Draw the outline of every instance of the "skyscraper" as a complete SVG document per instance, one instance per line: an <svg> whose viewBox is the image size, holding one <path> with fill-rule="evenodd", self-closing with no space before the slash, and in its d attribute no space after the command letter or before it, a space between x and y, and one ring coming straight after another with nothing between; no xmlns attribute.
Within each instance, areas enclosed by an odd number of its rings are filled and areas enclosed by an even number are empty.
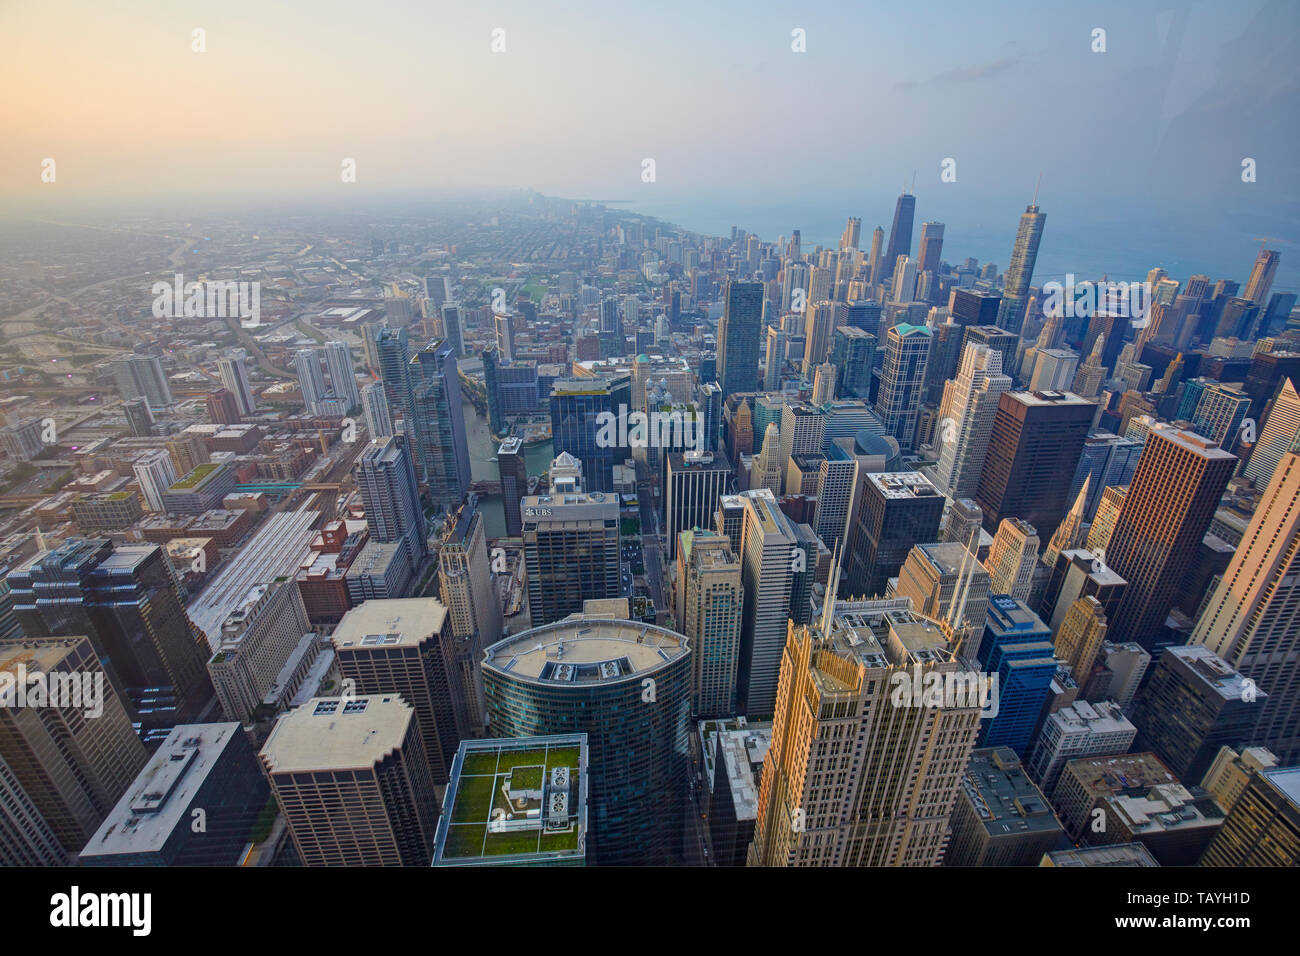
<svg viewBox="0 0 1300 956"><path fill-rule="evenodd" d="M945 384L943 400L939 410L939 461L935 473L936 483L954 499L971 497L976 493L991 439L993 427L1001 395L1012 387L1011 379L1001 369L1001 353L973 342L964 352L957 377Z"/></svg>
<svg viewBox="0 0 1300 956"><path fill-rule="evenodd" d="M411 414L410 408L411 402L410 355L407 329L384 328L379 330L375 338L379 369L391 413L395 416L400 415L408 419L408 433L413 430L413 424L409 421Z"/></svg>
<svg viewBox="0 0 1300 956"><path fill-rule="evenodd" d="M616 598L622 594L618 496L599 492L524 497L522 503L523 539L531 620L534 625L552 623L582 610L584 599Z"/></svg>
<svg viewBox="0 0 1300 956"><path fill-rule="evenodd" d="M1085 595L1071 603L1053 637L1053 643L1057 657L1064 662L1077 683L1085 682L1092 671L1108 629L1107 620L1101 603L1095 596Z"/></svg>
<svg viewBox="0 0 1300 956"><path fill-rule="evenodd" d="M250 386L246 362L247 352L240 347L231 350L217 361L219 375L224 387L234 395L241 415L249 416L256 413L256 402Z"/></svg>
<svg viewBox="0 0 1300 956"><path fill-rule="evenodd" d="M171 457L165 449L155 449L140 456L133 465L133 472L140 487L148 509L155 512L165 512L164 496L167 490L177 479Z"/></svg>
<svg viewBox="0 0 1300 956"><path fill-rule="evenodd" d="M1235 867L1243 866L1295 867L1300 864L1300 767L1290 766L1262 770L1254 774L1219 830L1214 836L1199 862L1201 866Z"/></svg>
<svg viewBox="0 0 1300 956"><path fill-rule="evenodd" d="M857 508L852 520L845 569L847 575L846 592L869 597L883 595L889 578L896 577L914 543L936 542L946 499L921 472L889 472L865 474Z"/></svg>
<svg viewBox="0 0 1300 956"><path fill-rule="evenodd" d="M738 392L754 392L758 390L758 370L762 323L764 287L762 283L729 280L726 285L724 311L718 325L718 375L724 398Z"/></svg>
<svg viewBox="0 0 1300 956"><path fill-rule="evenodd" d="M350 412L360 403L360 399L353 367L353 359L348 345L341 341L328 341L322 349L330 379L331 389L335 397L344 403L345 411Z"/></svg>
<svg viewBox="0 0 1300 956"><path fill-rule="evenodd" d="M1280 257L1277 250L1261 249L1246 285L1242 298L1262 307L1267 303L1269 294L1277 269Z"/></svg>
<svg viewBox="0 0 1300 956"><path fill-rule="evenodd" d="M1068 391L1039 393L1007 391L1000 396L988 451L975 496L984 513L985 528L993 532L1005 517L1019 517L1035 526L1041 539L1050 540L1072 501L1068 489L1097 406Z"/></svg>
<svg viewBox="0 0 1300 956"><path fill-rule="evenodd" d="M1160 640L1165 620L1239 459L1201 436L1163 424L1152 428L1105 553L1105 563L1128 582L1116 614L1112 617L1110 640L1116 643L1135 641L1151 652Z"/></svg>
<svg viewBox="0 0 1300 956"><path fill-rule="evenodd" d="M457 509L469 490L471 471L456 354L446 340L436 340L412 357L410 364L411 404L414 420L413 436L416 461L434 506L449 513Z"/></svg>
<svg viewBox="0 0 1300 956"><path fill-rule="evenodd" d="M738 710L749 716L757 717L769 715L775 705L782 647L785 640L789 615L794 571L805 569L815 562L815 556L803 555L801 568L794 527L778 507L774 496L766 489L743 494L744 508L740 552L744 598L738 677Z"/></svg>
<svg viewBox="0 0 1300 956"><path fill-rule="evenodd" d="M667 456L667 475L664 492L665 512L665 529L668 540L668 553L670 560L676 556L678 534L696 527L708 527L720 497L726 492L731 475L731 467L725 456L719 453L689 451L684 453L672 453Z"/></svg>
<svg viewBox="0 0 1300 956"><path fill-rule="evenodd" d="M333 410L326 407L325 401L329 395L321 365L320 358L317 349L299 349L295 354L294 360L298 381L304 407L307 413L312 416L329 414Z"/></svg>
<svg viewBox="0 0 1300 956"><path fill-rule="evenodd" d="M1024 323L1029 290L1046 217L1036 204L1030 204L1021 216L1010 262L1004 281L1004 294L996 324L1000 327L1019 336Z"/></svg>
<svg viewBox="0 0 1300 956"><path fill-rule="evenodd" d="M463 505L444 532L439 551L439 583L442 600L449 613L450 634L448 667L461 689L452 693L458 703L458 722L462 736L481 736L485 719L479 666L484 648L500 639L504 628L501 604L493 583L483 516L479 510L467 503Z"/></svg>
<svg viewBox="0 0 1300 956"><path fill-rule="evenodd" d="M394 431L391 411L384 386L379 382L373 382L361 388L360 399L364 412L368 431L371 439L393 435Z"/></svg>
<svg viewBox="0 0 1300 956"><path fill-rule="evenodd" d="M1257 488L1267 487L1281 460L1289 452L1300 451L1300 396L1291 377L1282 382L1242 475L1252 480Z"/></svg>
<svg viewBox="0 0 1300 956"><path fill-rule="evenodd" d="M282 716L259 754L278 807L285 817L298 856L305 866L428 866L432 858L439 804L415 709L396 694L314 698Z"/></svg>
<svg viewBox="0 0 1300 956"><path fill-rule="evenodd" d="M521 499L528 491L528 479L526 462L523 451L522 439L515 437L508 437L502 441L497 453L498 471L501 484L501 494L505 515L506 533L507 537L519 537L522 531L521 510Z"/></svg>
<svg viewBox="0 0 1300 956"><path fill-rule="evenodd" d="M110 363L109 368L124 400L144 397L151 408L160 409L173 404L173 397L159 355L144 355L136 354Z"/></svg>
<svg viewBox="0 0 1300 956"><path fill-rule="evenodd" d="M677 605L680 631L690 639L693 671L692 684L692 713L698 717L725 717L737 712L737 681L744 596L740 559L733 553L727 536L715 532L696 528L680 532L677 585Z"/></svg>
<svg viewBox="0 0 1300 956"><path fill-rule="evenodd" d="M360 489L371 539L378 543L404 542L410 566L414 569L421 565L428 553L427 532L407 436L398 435L375 438L357 460L355 467L357 483Z"/></svg>
<svg viewBox="0 0 1300 956"><path fill-rule="evenodd" d="M911 610L909 600L837 602L829 592L819 621L790 629L780 658L781 675L770 748L763 768L755 828L748 858L749 866L934 866L943 856L952 811L978 730L980 714L978 695L961 694L936 706L911 688L932 679L952 681L970 670L939 623Z"/></svg>
<svg viewBox="0 0 1300 956"><path fill-rule="evenodd" d="M924 388L925 375L932 333L927 328L904 323L890 328L886 336L885 354L878 397L874 409L890 435L897 439L901 448L906 451L911 449L915 440L918 414Z"/></svg>
<svg viewBox="0 0 1300 956"><path fill-rule="evenodd" d="M829 360L835 369L834 395L843 399L869 399L871 375L877 340L873 334L853 325L845 325L834 330Z"/></svg>
<svg viewBox="0 0 1300 956"><path fill-rule="evenodd" d="M995 594L1008 595L1021 602L1028 601L1039 556L1040 539L1033 526L1018 518L1005 518L998 526L985 566L990 576L990 591Z"/></svg>
<svg viewBox="0 0 1300 956"><path fill-rule="evenodd" d="M981 746L1008 746L1022 758L1026 756L1056 672L1057 665L1050 633L1046 625L1023 602L1005 594L995 594L989 599L987 620L979 650L979 660L985 672L998 675L999 689L997 714L981 724L979 742Z"/></svg>
<svg viewBox="0 0 1300 956"><path fill-rule="evenodd" d="M892 278L899 256L911 256L911 242L915 208L915 196L904 192L898 198L880 273L877 281L885 282Z"/></svg>
<svg viewBox="0 0 1300 956"><path fill-rule="evenodd" d="M1293 663L1300 652L1300 454L1289 452L1283 456L1228 567L1201 612L1190 642L1204 645L1269 694L1253 742L1269 747L1283 765L1300 763L1300 669Z"/></svg>
<svg viewBox="0 0 1300 956"><path fill-rule="evenodd" d="M448 303L443 305L441 312L444 340L449 343L456 357L461 357L465 354L462 324L462 309L458 304Z"/></svg>
<svg viewBox="0 0 1300 956"><path fill-rule="evenodd" d="M567 452L582 461L587 491L608 493L613 491L613 466L624 462L627 452L626 435L620 435L620 425L633 410L631 380L627 375L555 380L549 399L553 449L556 456Z"/></svg>
<svg viewBox="0 0 1300 956"><path fill-rule="evenodd" d="M918 261L918 273L928 272L937 274L939 269L944 235L945 224L940 222L928 221L922 223L917 257Z"/></svg>
<svg viewBox="0 0 1300 956"><path fill-rule="evenodd" d="M590 614L579 614L523 632L489 647L482 666L492 734L504 737L542 736L560 731L588 735L590 779L588 812L591 825L588 860L602 865L662 865L679 859L688 774L692 664L688 641L665 628Z"/></svg>

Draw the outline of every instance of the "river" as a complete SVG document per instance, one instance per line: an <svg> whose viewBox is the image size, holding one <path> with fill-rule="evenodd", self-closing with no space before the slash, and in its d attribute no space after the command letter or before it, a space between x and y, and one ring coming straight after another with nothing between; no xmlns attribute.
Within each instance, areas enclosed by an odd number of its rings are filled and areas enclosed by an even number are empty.
<svg viewBox="0 0 1300 956"><path fill-rule="evenodd" d="M480 415L472 404L464 403L463 408L468 448L471 460L472 479L477 480L499 481L496 457L499 444L493 439L486 419ZM505 522L503 506L500 495L483 495L479 500L484 517L487 538L501 537L505 535ZM542 475L548 470L553 457L552 446L549 441L542 444L525 447L525 460L529 476Z"/></svg>

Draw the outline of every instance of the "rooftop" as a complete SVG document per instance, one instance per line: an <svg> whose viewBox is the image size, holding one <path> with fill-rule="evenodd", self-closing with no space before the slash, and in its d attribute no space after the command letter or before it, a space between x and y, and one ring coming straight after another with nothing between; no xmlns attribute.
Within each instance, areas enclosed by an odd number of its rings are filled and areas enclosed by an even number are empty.
<svg viewBox="0 0 1300 956"><path fill-rule="evenodd" d="M325 770L369 769L402 746L415 712L398 694L378 696L313 698L280 718L260 753L270 773L307 772Z"/></svg>
<svg viewBox="0 0 1300 956"><path fill-rule="evenodd" d="M429 636L441 633L449 610L436 598L370 599L346 612L333 631L332 637L335 647L368 646L377 642L376 638L385 638L378 643L393 645L407 645L419 643Z"/></svg>
<svg viewBox="0 0 1300 956"><path fill-rule="evenodd" d="M973 750L962 783L964 796L981 819L986 831L991 837L1004 836L1014 833L1060 831L1061 827L1051 807L1037 786L1028 778L1015 751L1007 746Z"/></svg>
<svg viewBox="0 0 1300 956"><path fill-rule="evenodd" d="M668 663L690 652L685 637L665 628L638 622L575 614L561 621L526 631L486 648L484 666L518 679L575 684L612 683L655 672Z"/></svg>

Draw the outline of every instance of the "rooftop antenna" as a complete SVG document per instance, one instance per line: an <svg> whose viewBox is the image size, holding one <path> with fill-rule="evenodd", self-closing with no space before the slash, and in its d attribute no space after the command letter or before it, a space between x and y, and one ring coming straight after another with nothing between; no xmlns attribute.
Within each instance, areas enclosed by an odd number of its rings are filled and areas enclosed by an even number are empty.
<svg viewBox="0 0 1300 956"><path fill-rule="evenodd" d="M912 184L912 194L914 195L916 176L918 172L914 169Z"/></svg>
<svg viewBox="0 0 1300 956"><path fill-rule="evenodd" d="M1040 172L1037 178L1033 199L1032 205L1036 207L1037 205L1037 197L1041 183L1042 174Z"/></svg>

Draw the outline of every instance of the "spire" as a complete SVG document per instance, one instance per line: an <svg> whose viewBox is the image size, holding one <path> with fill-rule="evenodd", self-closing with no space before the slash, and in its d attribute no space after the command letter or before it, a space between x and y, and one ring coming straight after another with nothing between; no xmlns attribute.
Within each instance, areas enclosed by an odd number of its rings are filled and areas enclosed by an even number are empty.
<svg viewBox="0 0 1300 956"><path fill-rule="evenodd" d="M823 636L830 636L835 604L837 599L840 569L839 565L840 559L839 542L837 539L833 549L820 625Z"/></svg>
<svg viewBox="0 0 1300 956"><path fill-rule="evenodd" d="M1091 479L1091 473L1087 474L1069 514L1073 517L1081 519L1085 510L1085 502L1089 490Z"/></svg>

